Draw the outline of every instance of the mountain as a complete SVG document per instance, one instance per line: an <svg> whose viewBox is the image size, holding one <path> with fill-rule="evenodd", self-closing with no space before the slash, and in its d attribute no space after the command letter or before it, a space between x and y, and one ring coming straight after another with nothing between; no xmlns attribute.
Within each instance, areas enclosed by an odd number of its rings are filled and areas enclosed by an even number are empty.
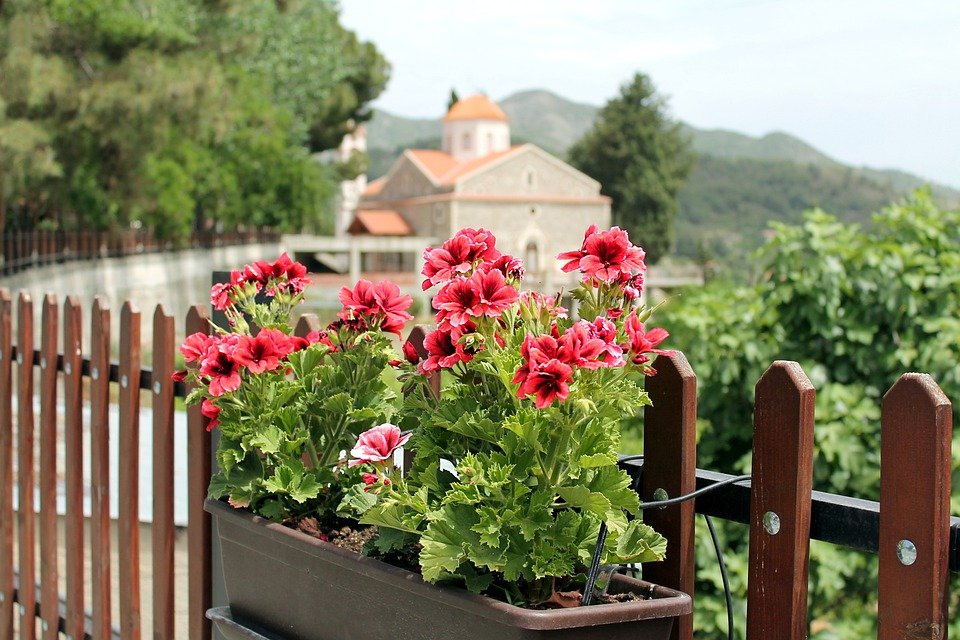
<svg viewBox="0 0 960 640"><path fill-rule="evenodd" d="M847 221L868 222L870 213L928 183L934 195L943 207L960 206L960 191L899 170L849 166L831 158L797 137L779 131L756 137L728 130L704 130L683 124L699 160L679 196L676 253L702 259L709 256L733 260L759 245L770 221L798 223L804 210L817 206ZM531 142L560 157L590 128L600 108L591 105L576 103L545 90L528 90L513 94L498 102L510 118L513 143ZM410 119L377 110L366 127L370 158L369 175L372 179L383 175L405 148L440 148L441 119Z"/></svg>

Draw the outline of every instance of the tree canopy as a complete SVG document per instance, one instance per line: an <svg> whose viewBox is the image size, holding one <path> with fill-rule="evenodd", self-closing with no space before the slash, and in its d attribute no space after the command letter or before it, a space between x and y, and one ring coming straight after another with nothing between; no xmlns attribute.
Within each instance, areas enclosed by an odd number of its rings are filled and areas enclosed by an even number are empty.
<svg viewBox="0 0 960 640"><path fill-rule="evenodd" d="M887 207L873 217L870 227L844 223L818 209L807 213L801 226L774 224L774 235L756 257L763 275L754 286L732 286L719 280L685 292L658 312L658 319L671 333L670 344L684 352L697 374L699 423L698 458L700 466L728 472L749 472L754 384L774 359L798 360L817 389L814 465L814 489L874 500L879 498L879 461L880 399L904 371L921 371L931 374L949 398L960 398L960 211L937 208L928 191L920 191L907 201ZM875 636L875 616L867 614L876 597L876 557L817 543L811 547L811 616L835 638L850 639ZM698 618L703 637L721 637L713 616L722 616L722 599L703 596L717 593L720 576L714 576L715 560L705 548L698 560ZM744 556L728 559L735 588L746 589L746 561ZM725 549L744 549L743 531L730 524ZM960 403L954 403L954 421L960 420ZM960 481L955 465L954 482ZM960 630L955 622L950 633Z"/></svg>
<svg viewBox="0 0 960 640"><path fill-rule="evenodd" d="M692 166L693 159L688 138L681 130L681 125L669 117L666 99L657 94L650 77L637 72L631 81L621 86L620 95L607 103L600 111L593 127L568 151L571 164L599 181L602 186L602 193L611 197L614 222L631 233L631 237L647 251L648 261L654 263L666 254L674 241L673 223L677 210L677 194Z"/></svg>
<svg viewBox="0 0 960 640"><path fill-rule="evenodd" d="M9 0L0 6L0 207L3 229L38 227L120 229L136 221L164 236L177 238L197 228L252 226L328 229L335 173L314 161L311 154L337 145L345 133L371 116L367 106L385 87L390 67L377 49L340 25L336 3L325 0Z"/></svg>

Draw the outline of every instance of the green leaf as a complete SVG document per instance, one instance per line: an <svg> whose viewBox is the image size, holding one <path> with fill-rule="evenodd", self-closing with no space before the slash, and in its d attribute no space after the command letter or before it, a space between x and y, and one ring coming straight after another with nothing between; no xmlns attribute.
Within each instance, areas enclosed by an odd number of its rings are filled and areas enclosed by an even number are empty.
<svg viewBox="0 0 960 640"><path fill-rule="evenodd" d="M660 561L666 556L667 546L667 540L651 527L638 520L633 520L628 524L627 528L616 536L615 550L612 558L608 556L607 562L622 563Z"/></svg>
<svg viewBox="0 0 960 640"><path fill-rule="evenodd" d="M595 514L601 517L605 517L611 508L611 503L609 499L601 493L594 492L583 486L568 486L558 488L558 493L565 501L569 507L580 508Z"/></svg>
<svg viewBox="0 0 960 640"><path fill-rule="evenodd" d="M378 499L376 494L366 491L367 486L363 484L358 484L352 486L344 492L343 498L337 509L338 514L345 517L357 517L363 514L377 504Z"/></svg>
<svg viewBox="0 0 960 640"><path fill-rule="evenodd" d="M450 523L443 521L433 521L428 526L421 539L420 561L423 578L430 582L436 582L448 574L455 572L466 555L464 550L465 542L463 537Z"/></svg>
<svg viewBox="0 0 960 640"><path fill-rule="evenodd" d="M266 454L276 454L281 450L281 446L284 439L284 433L274 425L270 425L249 439L249 444L259 449Z"/></svg>

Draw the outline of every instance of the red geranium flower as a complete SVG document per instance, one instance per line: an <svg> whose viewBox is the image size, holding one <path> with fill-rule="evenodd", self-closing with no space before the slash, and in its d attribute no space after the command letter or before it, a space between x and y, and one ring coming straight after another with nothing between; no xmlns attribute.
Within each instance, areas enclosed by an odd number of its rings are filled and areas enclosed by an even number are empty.
<svg viewBox="0 0 960 640"><path fill-rule="evenodd" d="M572 379L573 370L570 366L554 358L540 364L536 364L524 381L518 392L518 397L536 396L535 405L538 409L542 409L550 405L557 398L561 403L569 396L569 383Z"/></svg>
<svg viewBox="0 0 960 640"><path fill-rule="evenodd" d="M352 290L345 287L340 290L339 298L345 309L337 314L340 319L349 324L360 316L368 317L384 331L400 334L404 326L413 316L405 311L412 305L412 297L408 295L401 295L399 287L394 282L384 281L374 284L370 280L360 279Z"/></svg>
<svg viewBox="0 0 960 640"><path fill-rule="evenodd" d="M562 253L557 258L568 261L562 268L566 272L578 269L583 273L586 279L595 280L609 284L620 281L623 276L632 277L635 273L645 270L644 258L645 254L642 249L630 243L627 232L616 226L605 232L598 232L595 226L591 226L587 232L581 250Z"/></svg>
<svg viewBox="0 0 960 640"><path fill-rule="evenodd" d="M501 254L495 247L495 236L485 229L467 229L460 231L439 248L426 249L423 256L425 262L422 273L426 278L422 285L424 292L433 286L452 280L456 276L468 274L480 262L491 262L497 260Z"/></svg>
<svg viewBox="0 0 960 640"><path fill-rule="evenodd" d="M557 339L550 335L544 335L537 337L527 335L521 346L521 355L524 361L523 365L516 371L511 383L520 385L517 396L521 398L526 395L522 390L527 378L535 369L538 363L543 363L551 359L557 358L559 348Z"/></svg>
<svg viewBox="0 0 960 640"><path fill-rule="evenodd" d="M515 287L507 283L504 274L498 270L492 269L486 272L479 271L469 278L468 282L478 296L478 302L467 312L473 316L499 317L510 305L517 301L519 294Z"/></svg>
<svg viewBox="0 0 960 640"><path fill-rule="evenodd" d="M402 346L402 350L405 358L409 363L416 365L420 360L420 356L414 345L410 341L405 341Z"/></svg>
<svg viewBox="0 0 960 640"><path fill-rule="evenodd" d="M634 310L626 320L624 326L628 337L630 353L634 364L644 364L652 359L645 354L653 354L672 355L674 351L657 348L670 334L663 328L654 328L647 331Z"/></svg>
<svg viewBox="0 0 960 640"><path fill-rule="evenodd" d="M558 359L567 364L573 365L587 369L597 369L605 364L598 359L605 352L606 342L593 336L590 323L580 320L569 328L560 338L558 342Z"/></svg>
<svg viewBox="0 0 960 640"><path fill-rule="evenodd" d="M211 377L208 388L211 395L216 397L238 389L241 383L239 364L233 359L231 355L219 349L211 349L201 363L200 374Z"/></svg>
<svg viewBox="0 0 960 640"><path fill-rule="evenodd" d="M242 336L239 344L233 355L235 361L239 364L247 367L252 373L257 374L277 369L280 365L280 360L293 351L295 345L287 335L276 329L262 329L256 337Z"/></svg>
<svg viewBox="0 0 960 640"><path fill-rule="evenodd" d="M617 367L625 365L625 360L623 356L623 348L617 341L617 329L615 324L610 320L600 315L591 323L587 327L592 337L596 338L602 341L604 345L602 352L598 358L602 362L604 366L611 367ZM622 313L622 309L610 310Z"/></svg>
<svg viewBox="0 0 960 640"><path fill-rule="evenodd" d="M201 407L201 414L210 419L207 425L206 429L208 432L220 425L218 417L221 410L210 400L205 398L202 402Z"/></svg>
<svg viewBox="0 0 960 640"><path fill-rule="evenodd" d="M187 363L202 359L207 353L211 347L215 346L217 340L215 336L198 332L187 337L180 347L180 351L184 356Z"/></svg>
<svg viewBox="0 0 960 640"><path fill-rule="evenodd" d="M446 325L442 325L425 336L424 345L428 355L426 359L419 363L418 368L421 374L431 373L444 368L451 368L459 362L469 362L475 356L460 343L460 338L464 335L464 330ZM473 326L468 324L463 329L472 331Z"/></svg>
<svg viewBox="0 0 960 640"><path fill-rule="evenodd" d="M447 283L434 298L433 305L438 311L436 318L438 324L448 324L454 327L464 326L472 317L478 314L470 312L475 310L480 301L480 296L478 291L468 279L456 279Z"/></svg>

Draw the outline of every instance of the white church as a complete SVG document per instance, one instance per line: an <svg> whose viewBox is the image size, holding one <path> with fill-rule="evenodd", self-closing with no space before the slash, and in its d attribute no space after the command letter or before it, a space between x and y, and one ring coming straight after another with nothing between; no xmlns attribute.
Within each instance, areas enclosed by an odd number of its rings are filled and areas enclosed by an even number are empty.
<svg viewBox="0 0 960 640"><path fill-rule="evenodd" d="M386 175L365 185L354 212L342 222L351 235L394 236L431 236L441 242L463 227L486 227L497 236L499 250L522 258L526 264L528 285L548 291L562 287L568 290L575 282L576 274L563 274L555 257L560 252L580 248L584 230L592 223L604 228L610 225L610 198L600 195L600 183L532 144L511 145L509 119L497 104L484 95L474 95L456 102L443 118L442 149L406 149Z"/></svg>

